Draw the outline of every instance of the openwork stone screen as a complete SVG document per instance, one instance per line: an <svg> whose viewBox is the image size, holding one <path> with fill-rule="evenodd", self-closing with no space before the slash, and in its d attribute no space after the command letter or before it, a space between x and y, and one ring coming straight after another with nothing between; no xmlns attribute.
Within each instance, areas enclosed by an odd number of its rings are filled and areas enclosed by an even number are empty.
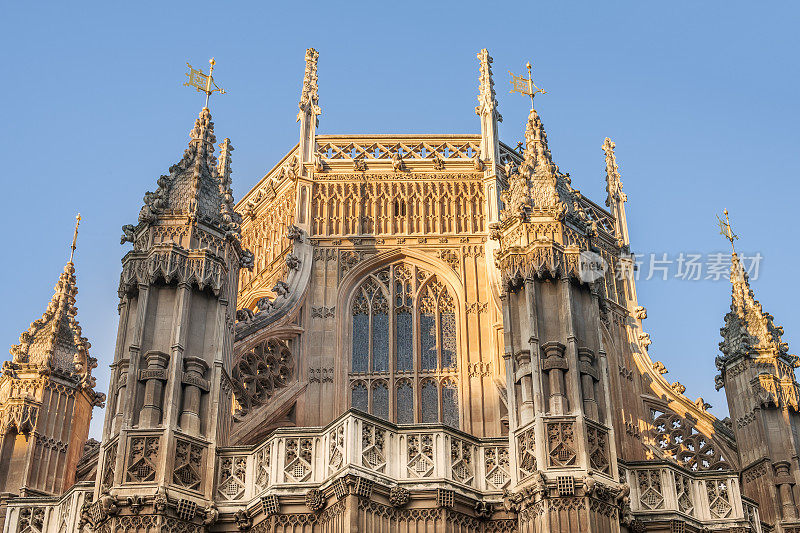
<svg viewBox="0 0 800 533"><path fill-rule="evenodd" d="M727 470L731 466L715 447L709 438L699 432L689 421L673 412L665 412L651 409L654 439L667 458L692 471Z"/></svg>
<svg viewBox="0 0 800 533"><path fill-rule="evenodd" d="M254 346L236 359L232 372L235 396L239 407L238 415L242 416L246 414L252 409L263 405L267 402L282 388L286 387L288 383L294 376L294 361L290 348L286 342L278 339L270 338Z"/></svg>
<svg viewBox="0 0 800 533"><path fill-rule="evenodd" d="M456 317L454 300L448 288L434 275L414 265L398 262L366 276L355 291L352 306L352 339L350 385L352 407L400 424L425 423L442 423L455 427L459 427Z"/></svg>

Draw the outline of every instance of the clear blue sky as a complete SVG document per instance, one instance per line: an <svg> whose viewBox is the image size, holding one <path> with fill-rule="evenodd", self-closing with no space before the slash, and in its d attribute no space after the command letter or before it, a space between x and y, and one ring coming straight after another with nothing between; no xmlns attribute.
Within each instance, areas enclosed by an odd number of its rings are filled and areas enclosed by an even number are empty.
<svg viewBox="0 0 800 533"><path fill-rule="evenodd" d="M212 107L218 138L232 138L235 193L240 197L298 140L296 117L306 46L319 49L320 133L476 133L477 51L486 46L491 52L502 115L501 138L513 147L522 136L528 102L508 93L507 70L520 71L529 58L534 64L535 78L549 93L537 100L556 162L573 176L573 184L601 205L605 198L602 141L608 135L615 141L626 192L633 250L668 254L726 252L727 246L715 226L715 214L730 209L741 250L764 255L759 279L753 283L758 298L785 328L791 352L799 349L800 321L792 310L798 302L796 228L800 134L798 128L798 4L786 2L534 2L495 4L491 2L294 3L255 2L5 3L0 29L3 53L1 84L4 205L0 297L0 343L5 351L44 309L66 259L76 211L84 216L76 258L79 319L99 361L98 388L106 393L118 318L116 290L124 248L118 246L121 225L136 222L143 193L181 156L203 97L183 86L186 61L202 67L215 55L219 82L230 94L215 98ZM639 299L650 311L644 327L652 336L651 354L669 367L667 378L685 383L688 397L704 396L721 418L727 414L724 396L713 389L719 329L730 300L728 281L639 281ZM103 414L95 409L92 436L99 437Z"/></svg>

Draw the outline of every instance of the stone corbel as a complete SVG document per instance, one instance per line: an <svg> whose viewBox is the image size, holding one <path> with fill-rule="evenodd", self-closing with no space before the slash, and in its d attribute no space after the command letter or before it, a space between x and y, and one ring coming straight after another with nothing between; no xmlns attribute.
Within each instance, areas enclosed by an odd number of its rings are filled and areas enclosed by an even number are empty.
<svg viewBox="0 0 800 533"><path fill-rule="evenodd" d="M208 367L207 363L203 359L196 357L188 357L184 359L185 369L182 376L182 384L196 387L204 392L208 392L210 389L210 382L203 377Z"/></svg>
<svg viewBox="0 0 800 533"><path fill-rule="evenodd" d="M516 380L518 380L527 375L531 373L531 355L529 350L520 350L514 354L517 365Z"/></svg>
<svg viewBox="0 0 800 533"><path fill-rule="evenodd" d="M127 386L128 372L129 364L130 362L128 358L119 360L117 380L116 387L117 391Z"/></svg>
<svg viewBox="0 0 800 533"><path fill-rule="evenodd" d="M579 367L581 374L585 374L591 376L595 381L599 381L599 376L597 370L593 367L595 358L593 350L586 348L578 348Z"/></svg>

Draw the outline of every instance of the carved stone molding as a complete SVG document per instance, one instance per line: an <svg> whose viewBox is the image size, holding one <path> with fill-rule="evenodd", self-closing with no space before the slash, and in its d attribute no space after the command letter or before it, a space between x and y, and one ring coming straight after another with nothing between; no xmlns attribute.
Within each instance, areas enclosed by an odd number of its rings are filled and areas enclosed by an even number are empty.
<svg viewBox="0 0 800 533"><path fill-rule="evenodd" d="M188 250L171 245L153 247L148 252L129 252L123 259L123 269L120 280L119 294L122 298L128 293L137 291L140 285L151 285L161 278L167 283L186 284L197 286L201 290L208 287L217 295L222 293L226 282L227 266L225 260L212 254L207 250Z"/></svg>

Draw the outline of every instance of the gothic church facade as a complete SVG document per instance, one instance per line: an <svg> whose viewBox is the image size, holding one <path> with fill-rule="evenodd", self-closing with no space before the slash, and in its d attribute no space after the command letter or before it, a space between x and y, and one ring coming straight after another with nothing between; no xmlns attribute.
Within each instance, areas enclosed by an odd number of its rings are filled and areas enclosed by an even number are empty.
<svg viewBox="0 0 800 533"><path fill-rule="evenodd" d="M319 135L318 52L309 48L299 107L300 141L236 204L232 198L232 142L217 142L209 108L200 111L182 159L147 193L137 223L123 227L124 254L119 287L119 327L107 398L94 390L93 359L77 322L75 268L70 259L45 314L23 333L0 377L0 501L4 532L274 532L278 533L411 532L495 533L594 532L800 532L797 359L781 339L782 331L757 302L735 252L731 260L732 301L722 329L717 383L728 395L730 419L718 420L703 401L685 398L681 384L666 381L664 365L649 359L645 309L637 301L622 185L612 141L603 143L608 196L603 207L583 196L553 161L542 121L533 107L527 119L524 146L515 150L498 140L499 115L488 51L479 52L478 135ZM106 402L102 443L87 441L91 409ZM586 258L602 259L607 275L586 277Z"/></svg>

